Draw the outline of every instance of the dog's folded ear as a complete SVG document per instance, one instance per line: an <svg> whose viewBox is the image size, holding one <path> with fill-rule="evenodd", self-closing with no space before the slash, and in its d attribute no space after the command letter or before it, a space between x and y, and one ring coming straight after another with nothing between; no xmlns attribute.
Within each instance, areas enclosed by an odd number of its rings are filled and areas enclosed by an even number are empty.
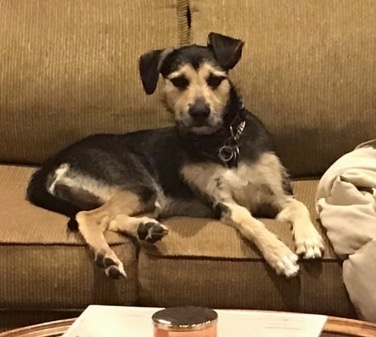
<svg viewBox="0 0 376 337"><path fill-rule="evenodd" d="M159 69L160 57L163 51L164 50L155 50L142 55L141 55L139 59L139 71L142 82L143 87L145 91L148 95L152 94L155 90L157 85L159 74Z"/></svg>
<svg viewBox="0 0 376 337"><path fill-rule="evenodd" d="M154 50L140 56L139 61L139 71L142 82L143 87L146 93L149 95L153 94L157 86L158 79L161 67L165 58L173 49L161 49L159 50Z"/></svg>
<svg viewBox="0 0 376 337"><path fill-rule="evenodd" d="M235 39L231 37L216 33L212 32L208 36L208 41L207 45L213 52L214 56L218 62L226 71L231 69L237 64L240 59L242 54L242 50L244 42L238 39Z"/></svg>

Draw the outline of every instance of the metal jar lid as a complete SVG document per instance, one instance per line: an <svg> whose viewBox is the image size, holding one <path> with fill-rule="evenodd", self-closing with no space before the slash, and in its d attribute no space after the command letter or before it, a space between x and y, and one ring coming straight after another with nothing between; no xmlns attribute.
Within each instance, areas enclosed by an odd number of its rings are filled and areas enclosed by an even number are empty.
<svg viewBox="0 0 376 337"><path fill-rule="evenodd" d="M157 312L153 314L152 319L155 327L162 329L168 330L172 329L187 330L200 330L205 328L217 322L218 314L214 310L207 308L203 307L189 306L182 306L180 307L173 307L164 309Z"/></svg>

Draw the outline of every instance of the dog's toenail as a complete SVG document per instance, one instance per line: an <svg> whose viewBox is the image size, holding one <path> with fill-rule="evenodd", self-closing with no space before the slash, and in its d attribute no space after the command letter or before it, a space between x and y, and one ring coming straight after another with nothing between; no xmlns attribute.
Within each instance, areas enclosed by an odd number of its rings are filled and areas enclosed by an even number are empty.
<svg viewBox="0 0 376 337"><path fill-rule="evenodd" d="M108 276L113 279L119 279L121 275L121 273L117 267L113 266L111 266L110 268L109 266L108 272Z"/></svg>
<svg viewBox="0 0 376 337"><path fill-rule="evenodd" d="M142 225L139 225L137 232L138 237L143 240L145 239L148 234L148 230L144 224L140 224Z"/></svg>

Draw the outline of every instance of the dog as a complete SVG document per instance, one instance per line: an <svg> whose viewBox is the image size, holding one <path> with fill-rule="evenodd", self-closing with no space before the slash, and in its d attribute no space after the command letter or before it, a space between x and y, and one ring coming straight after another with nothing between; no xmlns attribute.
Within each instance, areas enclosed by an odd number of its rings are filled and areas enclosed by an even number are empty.
<svg viewBox="0 0 376 337"><path fill-rule="evenodd" d="M207 46L191 45L177 48L153 50L139 57L139 71L144 90L149 96L155 92L160 75L164 78L163 97L175 120L175 127L139 131L120 135L110 134L91 135L64 149L49 159L32 175L27 190L27 199L33 204L68 216L70 228L77 226L83 238L94 253L96 263L110 278L118 278L126 274L122 263L105 240L104 232L108 230L124 233L152 244L163 238L169 231L158 219L171 216L214 217L235 228L243 237L256 245L269 265L279 274L288 277L296 276L299 270L298 256L308 259L321 258L324 247L322 238L311 222L309 211L303 203L294 198L287 172L276 154L271 136L261 121L244 107L240 95L228 76L229 72L241 58L244 41L216 33L209 33ZM291 224L296 248L294 252L268 230L256 216L270 216Z"/></svg>

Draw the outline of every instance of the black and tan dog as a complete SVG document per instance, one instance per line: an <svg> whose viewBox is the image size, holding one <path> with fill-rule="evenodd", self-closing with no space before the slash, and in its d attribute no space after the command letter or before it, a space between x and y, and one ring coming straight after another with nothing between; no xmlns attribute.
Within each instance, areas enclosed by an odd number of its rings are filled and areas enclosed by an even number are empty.
<svg viewBox="0 0 376 337"><path fill-rule="evenodd" d="M85 241L94 252L96 262L111 277L126 276L122 263L108 245L104 237L104 231L109 230L126 233L151 243L161 239L167 232L167 228L158 222L159 218L176 215L199 217L210 217L219 216L223 222L236 228L244 238L255 243L269 264L277 273L290 277L298 273L298 254L308 259L321 257L323 246L322 240L311 221L307 208L292 196L290 184L285 170L275 153L270 135L260 121L243 107L242 101L228 77L228 71L234 67L241 58L243 41L210 32L207 46L190 45L176 49L154 50L140 57L139 68L143 86L148 95L155 91L160 73L164 79L164 98L176 121L176 127L141 131L122 135L104 134L90 136L64 149L45 163L32 177L27 192L28 199L35 205L64 214L71 218L70 224L76 224ZM296 248L295 254L260 222L254 217L265 213L292 224Z"/></svg>

